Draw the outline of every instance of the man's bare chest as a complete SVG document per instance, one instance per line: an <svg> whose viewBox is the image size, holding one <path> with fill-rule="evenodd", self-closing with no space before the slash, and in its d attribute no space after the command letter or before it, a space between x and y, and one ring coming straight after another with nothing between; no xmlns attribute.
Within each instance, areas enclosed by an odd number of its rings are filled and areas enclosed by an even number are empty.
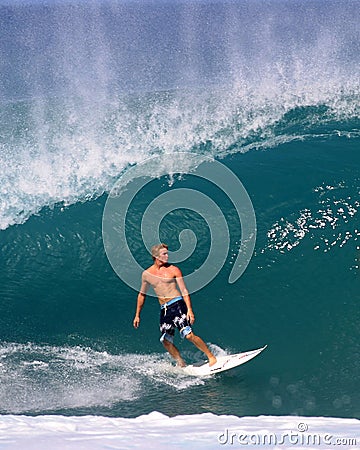
<svg viewBox="0 0 360 450"><path fill-rule="evenodd" d="M175 283L175 278L173 274L169 271L170 272L156 273L148 273L147 276L147 281L154 287L162 285L170 285L174 283Z"/></svg>

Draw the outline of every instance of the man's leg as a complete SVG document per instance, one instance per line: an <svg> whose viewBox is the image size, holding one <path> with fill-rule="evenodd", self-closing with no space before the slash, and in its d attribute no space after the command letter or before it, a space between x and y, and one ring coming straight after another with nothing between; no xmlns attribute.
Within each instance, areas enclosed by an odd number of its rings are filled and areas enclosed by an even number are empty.
<svg viewBox="0 0 360 450"><path fill-rule="evenodd" d="M179 351L174 344L169 341L165 338L163 340L163 344L165 348L170 354L177 362L177 364L181 367L185 367L186 365L185 361L182 358Z"/></svg>
<svg viewBox="0 0 360 450"><path fill-rule="evenodd" d="M192 332L188 334L187 333L186 338L191 342L200 350L206 355L209 361L209 366L211 366L215 364L217 360L216 361L216 357L213 354L209 349L203 340Z"/></svg>

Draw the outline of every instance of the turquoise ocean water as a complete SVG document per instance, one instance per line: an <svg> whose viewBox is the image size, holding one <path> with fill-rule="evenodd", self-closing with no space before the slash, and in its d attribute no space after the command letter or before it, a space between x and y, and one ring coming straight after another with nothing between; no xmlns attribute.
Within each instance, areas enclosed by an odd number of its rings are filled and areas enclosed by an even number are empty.
<svg viewBox="0 0 360 450"><path fill-rule="evenodd" d="M7 414L97 414L132 418L156 410L168 415L209 412L234 415L291 414L318 416L359 417L359 316L360 200L359 41L360 2L356 1L142 1L40 2L0 2L0 113L1 119L0 142L0 413ZM139 330L132 329L137 293L115 274L105 252L102 231L103 211L112 186L138 165L137 177L148 181L127 211L126 225L129 247L142 268L152 263L143 241L141 218L148 205L162 194L185 188L200 192L218 204L229 228L229 249L218 275L191 296L196 316L195 330L218 354L238 352L269 345L265 352L253 361L230 372L207 379L190 378L174 367L158 340L158 302L150 296L146 301ZM231 201L218 186L198 178L185 153L222 163L241 181L253 204L257 226L255 249L248 267L235 283L228 282L241 242L241 224ZM160 224L160 237L175 253L180 247L180 233L188 228L197 236L196 249L178 264L186 276L203 266L213 240L227 237L211 234L211 227L198 212L175 204ZM202 359L194 347L176 339L188 363ZM149 156L160 162L162 176L140 164ZM121 265L131 265L124 255Z"/></svg>

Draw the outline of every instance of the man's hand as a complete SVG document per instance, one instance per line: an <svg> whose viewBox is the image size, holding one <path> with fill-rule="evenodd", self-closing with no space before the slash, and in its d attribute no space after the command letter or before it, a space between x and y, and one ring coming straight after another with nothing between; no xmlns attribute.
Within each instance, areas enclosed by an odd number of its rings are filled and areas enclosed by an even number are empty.
<svg viewBox="0 0 360 450"><path fill-rule="evenodd" d="M136 328L137 329L140 325L140 318L139 316L135 316L134 321L133 319L133 324L134 328Z"/></svg>
<svg viewBox="0 0 360 450"><path fill-rule="evenodd" d="M193 322L194 324L195 318L194 314L192 310L188 310L187 315L187 319L190 323L192 326Z"/></svg>

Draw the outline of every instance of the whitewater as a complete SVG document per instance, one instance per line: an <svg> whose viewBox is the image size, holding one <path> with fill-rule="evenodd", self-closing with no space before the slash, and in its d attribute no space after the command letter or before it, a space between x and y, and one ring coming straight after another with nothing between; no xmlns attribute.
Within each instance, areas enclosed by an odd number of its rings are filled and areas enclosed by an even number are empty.
<svg viewBox="0 0 360 450"><path fill-rule="evenodd" d="M33 417L15 416L0 416L0 425L1 433L0 442L1 448L13 450L31 450L51 448L53 450L68 450L133 449L139 448L160 449L181 449L189 447L203 449L236 448L257 448L290 449L299 448L303 449L330 448L355 449L359 448L359 421L354 419L341 419L317 417L274 417L270 416L252 417L219 416L209 413L187 416L169 417L156 411L147 415L131 419L88 416L80 417L46 416Z"/></svg>

